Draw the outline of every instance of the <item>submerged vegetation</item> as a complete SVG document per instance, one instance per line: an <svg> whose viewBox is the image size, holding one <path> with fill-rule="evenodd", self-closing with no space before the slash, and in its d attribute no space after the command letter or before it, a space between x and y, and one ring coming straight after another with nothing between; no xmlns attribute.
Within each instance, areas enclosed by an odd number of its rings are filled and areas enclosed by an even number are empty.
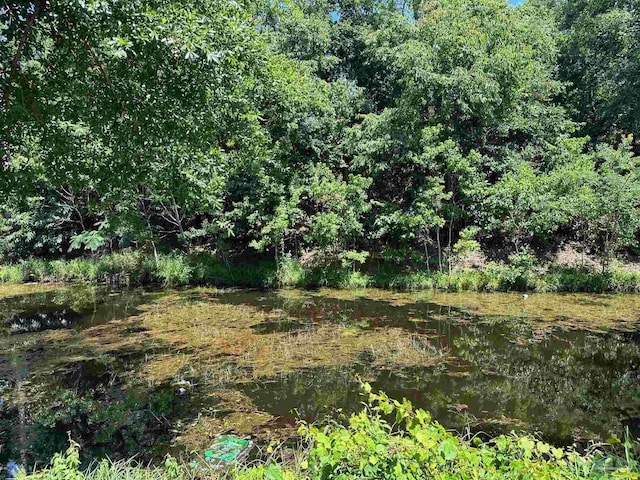
<svg viewBox="0 0 640 480"><path fill-rule="evenodd" d="M300 430L310 448L290 455L287 461L270 447L270 459L220 472L202 467L182 466L169 456L163 467L145 468L130 464L105 461L81 473L77 445L73 443L65 455L56 455L50 468L30 475L19 475L19 480L169 480L204 479L271 480L392 479L447 479L456 478L515 479L538 478L566 480L640 479L639 466L633 455L634 443L624 442L623 457L606 454L596 448L584 454L550 445L534 438L512 434L484 441L478 437L461 438L447 431L424 410L414 409L410 402L393 400L383 393L372 393L370 385L364 384L368 397L368 406L361 412L352 415L346 423L333 422L325 428L302 423ZM393 424L387 421L395 417Z"/></svg>
<svg viewBox="0 0 640 480"><path fill-rule="evenodd" d="M640 304L635 295L535 294L524 300L520 294L456 294L430 291L407 293L371 289L335 290L228 291L211 288L113 291L103 286L37 285L1 285L11 293L0 299L0 397L0 463L19 460L26 466L44 465L68 443L68 434L82 445L83 468L104 455L117 461L135 456L139 462L157 464L169 452L182 458L200 455L217 435L229 432L251 436L261 445L290 439L286 446L297 444L296 418L320 424L361 410L358 386L363 379L397 398L408 397L417 407L427 409L447 428L480 435L484 440L514 431L521 435L532 433L557 447L603 442L612 437L638 436L640 346L636 334Z"/></svg>

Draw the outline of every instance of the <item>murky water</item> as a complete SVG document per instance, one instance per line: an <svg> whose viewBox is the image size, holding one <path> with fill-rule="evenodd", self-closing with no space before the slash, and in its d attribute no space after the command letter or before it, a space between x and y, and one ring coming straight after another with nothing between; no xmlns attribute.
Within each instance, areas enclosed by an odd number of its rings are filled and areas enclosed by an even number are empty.
<svg viewBox="0 0 640 480"><path fill-rule="evenodd" d="M45 463L55 452L64 449L69 435L82 444L85 460L102 456L156 459L169 452L185 455L202 450L220 433L233 432L263 441L293 437L297 419L320 421L327 415L338 417L361 408L360 381L367 381L396 398L406 397L449 428L491 435L512 430L531 432L559 445L623 435L625 428L640 436L640 300L635 296L533 295L526 299L514 294L401 294L371 290L359 292L321 291L218 291L211 289L146 292L142 290L114 291L92 287L0 287L0 462Z"/></svg>

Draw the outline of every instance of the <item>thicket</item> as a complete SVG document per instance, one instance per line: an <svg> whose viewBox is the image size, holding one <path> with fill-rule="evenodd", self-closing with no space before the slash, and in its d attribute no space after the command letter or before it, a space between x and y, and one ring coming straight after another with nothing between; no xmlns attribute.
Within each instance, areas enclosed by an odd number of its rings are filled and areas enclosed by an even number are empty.
<svg viewBox="0 0 640 480"><path fill-rule="evenodd" d="M353 269L388 250L403 252L407 267L446 273L457 259L479 248L511 254L552 251L565 242L574 242L585 252L601 256L606 268L617 253L636 251L640 224L640 169L638 165L640 118L640 18L638 0L528 0L514 9L503 0L236 0L13 1L0 6L0 193L0 259L6 263L28 258L75 258L84 252L111 253L131 247L168 269L160 278L172 276L166 252L210 252L223 264L269 259L280 264L299 260L306 270ZM16 269L3 274L18 277Z"/></svg>

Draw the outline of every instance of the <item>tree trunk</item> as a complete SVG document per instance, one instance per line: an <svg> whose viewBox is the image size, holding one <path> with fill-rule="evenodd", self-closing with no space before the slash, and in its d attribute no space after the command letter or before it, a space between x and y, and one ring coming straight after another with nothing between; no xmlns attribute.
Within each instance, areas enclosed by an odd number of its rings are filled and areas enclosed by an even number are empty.
<svg viewBox="0 0 640 480"><path fill-rule="evenodd" d="M423 241L426 259L426 265L427 271L430 275L430 261L429 256L428 245L426 240Z"/></svg>
<svg viewBox="0 0 640 480"><path fill-rule="evenodd" d="M442 263L442 252L440 234L440 227L437 227L437 241L438 257L439 267L439 271L441 274L443 270Z"/></svg>

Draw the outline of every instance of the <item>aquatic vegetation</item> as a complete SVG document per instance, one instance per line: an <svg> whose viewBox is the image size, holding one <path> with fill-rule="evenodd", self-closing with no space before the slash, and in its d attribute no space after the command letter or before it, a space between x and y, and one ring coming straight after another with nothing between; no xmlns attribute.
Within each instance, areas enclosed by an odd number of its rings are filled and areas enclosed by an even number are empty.
<svg viewBox="0 0 640 480"><path fill-rule="evenodd" d="M0 299L1 318L14 321L21 312L72 309L80 315L69 328L57 329L57 324L42 324L51 329L0 336L0 373L21 390L1 387L6 409L0 411L0 428L16 433L15 410L24 404L33 460L47 461L72 431L88 456L107 452L114 459L140 454L145 461L162 457L169 449L195 449L207 438L229 430L247 432L262 440L296 437L294 411L307 421L321 420L341 407L347 415L360 408L357 384L361 378L399 398L404 396L431 412L449 428L496 435L514 429L521 432L539 431L551 444L562 445L620 435L628 425L636 436L640 405L636 379L640 353L633 332L639 312L637 300L631 295L531 294L526 300L519 294L499 294L423 292L393 292L378 289L245 291L204 288L169 290L147 293L137 290L114 292L95 286L64 288L51 284L52 290ZM0 460L15 458L17 445L3 445ZM28 285L4 285L0 291L33 288Z"/></svg>
<svg viewBox="0 0 640 480"><path fill-rule="evenodd" d="M264 425L268 422L273 419L273 416L267 413L256 411L248 412L235 412L215 417L201 417L194 423L188 427L184 433L179 436L176 440L182 444L188 446L190 451L195 452L199 452L203 451L210 446L214 438L219 435L230 431L243 436L254 433L257 427Z"/></svg>
<svg viewBox="0 0 640 480"><path fill-rule="evenodd" d="M12 283L10 284L0 284L0 299L12 297L49 292L58 290L62 290L66 287L60 284L54 284L50 283L44 284L21 284Z"/></svg>
<svg viewBox="0 0 640 480"><path fill-rule="evenodd" d="M425 348L429 343L428 336L413 334L401 328L353 329L347 326L326 325L308 330L295 332L275 332L265 336L253 328L278 314L261 312L252 307L212 302L175 303L179 295L163 297L149 311L129 320L145 327L139 334L122 335L114 325L99 326L86 331L90 345L102 351L140 344L142 339L152 340L172 350L172 355L153 358L143 366L146 380L163 381L171 371L176 376L181 367L188 363L191 369L205 368L213 362L232 359L239 368L246 367L253 377L267 376L303 367L348 365L354 362L358 353L362 351L374 352L376 365L429 365L446 359L446 352L434 347Z"/></svg>
<svg viewBox="0 0 640 480"><path fill-rule="evenodd" d="M348 301L363 299L375 300L395 305L427 304L452 308L457 316L468 314L474 316L474 321L483 321L490 317L494 322L497 317L506 318L516 318L554 328L602 331L611 328L619 330L635 331L640 321L640 298L632 294L552 294L548 293L532 294L525 299L518 293L453 293L433 291L425 292L390 292L377 289L363 289L351 291L328 289L322 289L315 295L319 298L333 298ZM434 307L433 314L437 314Z"/></svg>

